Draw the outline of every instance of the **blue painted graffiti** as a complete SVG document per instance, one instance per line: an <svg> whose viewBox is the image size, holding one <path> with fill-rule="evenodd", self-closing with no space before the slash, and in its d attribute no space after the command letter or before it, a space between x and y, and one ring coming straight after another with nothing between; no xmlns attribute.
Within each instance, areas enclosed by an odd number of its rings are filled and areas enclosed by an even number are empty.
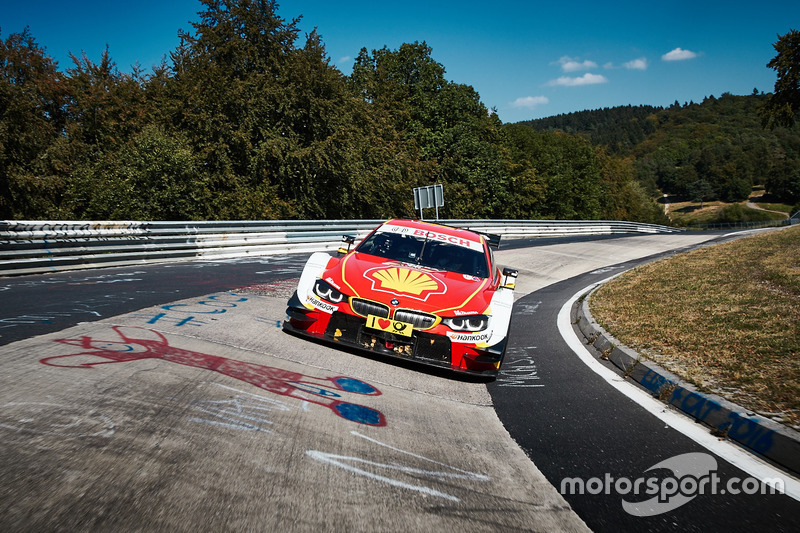
<svg viewBox="0 0 800 533"><path fill-rule="evenodd" d="M380 426L385 425L380 412L362 405L347 403L339 403L333 406L341 417L351 421L373 426Z"/></svg>
<svg viewBox="0 0 800 533"><path fill-rule="evenodd" d="M377 390L369 384L354 378L349 378L342 377L334 379L334 383L344 391L352 392L362 394L375 394Z"/></svg>
<svg viewBox="0 0 800 533"><path fill-rule="evenodd" d="M173 324L176 326L182 326L186 325L199 326L206 324L206 322L197 319L193 316L185 317L177 317L171 316L166 313L159 313L155 315L144 315L138 314L133 316L140 318L149 318L146 322L148 324L154 324L160 321Z"/></svg>
<svg viewBox="0 0 800 533"><path fill-rule="evenodd" d="M668 402L698 420L705 423L728 435L732 439L745 445L759 453L766 453L772 448L775 432L759 424L757 420L736 412L729 412L726 418L720 422L722 406L716 401L709 397L688 390L652 370L648 370L639 382L653 393L657 395L669 387L675 387Z"/></svg>
<svg viewBox="0 0 800 533"><path fill-rule="evenodd" d="M185 304L170 304L162 306L158 309L165 311L152 314L135 314L134 317L145 319L147 324L154 324L160 322L172 324L176 326L201 326L209 323L202 318L209 315L219 315L225 313L229 310L238 307L239 303L247 301L246 297L232 293L222 293L205 297L201 300Z"/></svg>
<svg viewBox="0 0 800 533"><path fill-rule="evenodd" d="M640 382L644 386L653 393L657 394L665 387L673 384L672 381L649 369Z"/></svg>
<svg viewBox="0 0 800 533"><path fill-rule="evenodd" d="M680 409L699 420L706 420L710 414L721 410L721 406L717 403L697 393L686 391L683 387L678 387L673 391L670 403L680 401ZM681 399L683 393L687 395Z"/></svg>
<svg viewBox="0 0 800 533"><path fill-rule="evenodd" d="M761 426L755 421L749 418L741 416L737 413L730 413L729 418L731 425L728 431L728 435L735 440L744 444L760 453L766 453L772 448L773 442L774 431Z"/></svg>

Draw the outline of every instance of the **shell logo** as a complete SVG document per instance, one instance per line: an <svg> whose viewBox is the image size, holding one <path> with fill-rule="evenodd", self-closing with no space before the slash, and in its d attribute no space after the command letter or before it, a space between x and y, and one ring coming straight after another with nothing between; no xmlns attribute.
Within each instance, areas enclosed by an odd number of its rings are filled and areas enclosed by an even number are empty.
<svg viewBox="0 0 800 533"><path fill-rule="evenodd" d="M419 295L427 291L438 291L441 287L439 282L431 276L425 273L404 268L396 267L377 271L372 274L373 279L379 282L381 289L394 292L408 294Z"/></svg>

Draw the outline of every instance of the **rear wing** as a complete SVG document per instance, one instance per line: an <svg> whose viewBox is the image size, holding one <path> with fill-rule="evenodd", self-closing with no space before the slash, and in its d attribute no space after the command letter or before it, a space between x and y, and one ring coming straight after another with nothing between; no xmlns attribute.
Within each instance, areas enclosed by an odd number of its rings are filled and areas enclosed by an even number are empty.
<svg viewBox="0 0 800 533"><path fill-rule="evenodd" d="M485 238L486 238L488 245L493 248L499 248L500 243L501 239L501 235L485 233L476 231L475 233L477 233ZM473 229L469 231L474 231Z"/></svg>

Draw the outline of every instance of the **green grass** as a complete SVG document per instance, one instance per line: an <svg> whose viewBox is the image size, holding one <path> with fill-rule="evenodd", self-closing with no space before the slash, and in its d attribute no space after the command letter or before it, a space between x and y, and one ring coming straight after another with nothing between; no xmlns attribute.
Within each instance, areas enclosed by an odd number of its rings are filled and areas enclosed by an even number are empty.
<svg viewBox="0 0 800 533"><path fill-rule="evenodd" d="M754 411L800 429L800 225L697 250L636 268L601 287L590 299L591 311L599 323L618 339L707 392L716 393Z"/></svg>
<svg viewBox="0 0 800 533"><path fill-rule="evenodd" d="M780 203L773 203L758 201L753 201L756 205L763 209L773 211L778 211L790 216L794 211L794 206L788 204Z"/></svg>
<svg viewBox="0 0 800 533"><path fill-rule="evenodd" d="M670 197L669 212L668 216L675 225L684 227L697 225L726 223L749 222L760 222L784 220L793 212L793 206L786 204L769 202L769 197L765 195L763 187L755 186L748 201L759 207L761 209L754 209L747 206L746 202L726 203L719 201L700 202L688 201L684 198L674 196Z"/></svg>

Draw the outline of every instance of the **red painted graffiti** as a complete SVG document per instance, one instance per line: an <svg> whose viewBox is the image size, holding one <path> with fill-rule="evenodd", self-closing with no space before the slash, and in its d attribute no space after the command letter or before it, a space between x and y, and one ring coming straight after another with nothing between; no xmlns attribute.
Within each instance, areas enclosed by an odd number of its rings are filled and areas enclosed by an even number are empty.
<svg viewBox="0 0 800 533"><path fill-rule="evenodd" d="M81 348L82 352L45 358L39 361L49 366L89 369L102 364L127 362L148 359L158 359L182 365L210 370L245 382L272 393L307 401L330 409L340 417L359 423L374 426L386 426L386 420L381 412L365 406L344 401L342 392L371 396L377 396L382 393L371 385L358 379L340 376L325 378L318 378L269 366L235 360L179 348L170 345L167 339L160 333L146 328L114 326L112 339L101 339L84 336L72 339L59 339L57 342ZM86 356L104 358L101 362L92 360L76 364L61 364L65 358L81 358Z"/></svg>

